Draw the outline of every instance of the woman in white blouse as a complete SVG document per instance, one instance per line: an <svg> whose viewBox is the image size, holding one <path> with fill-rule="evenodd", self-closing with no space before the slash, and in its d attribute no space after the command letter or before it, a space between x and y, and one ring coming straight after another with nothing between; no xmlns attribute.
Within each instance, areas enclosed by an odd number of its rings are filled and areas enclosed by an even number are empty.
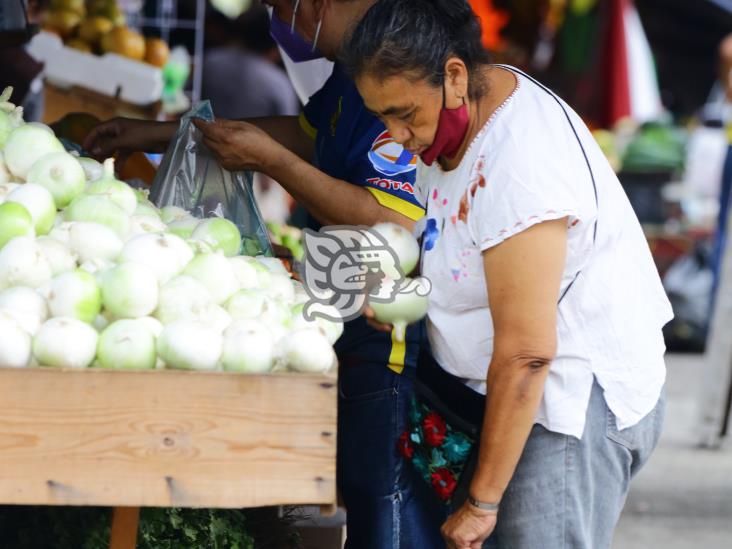
<svg viewBox="0 0 732 549"><path fill-rule="evenodd" d="M640 226L615 175L581 119L551 91L514 68L488 64L476 19L465 0L379 0L371 7L343 48L342 61L354 78L368 108L382 118L394 139L422 158L416 182L426 211L421 270L433 283L427 322L434 359L420 364L428 391L450 409L446 417L470 417L471 401L480 403L477 462L462 499L457 493L442 530L449 547L574 548L608 548L632 478L654 449L663 423L664 347L661 328L673 317ZM439 447L445 431L440 421L422 425L416 438L403 438L404 455L413 460L413 444L430 430L428 446ZM451 477L422 462L420 469L445 500L455 487Z"/></svg>

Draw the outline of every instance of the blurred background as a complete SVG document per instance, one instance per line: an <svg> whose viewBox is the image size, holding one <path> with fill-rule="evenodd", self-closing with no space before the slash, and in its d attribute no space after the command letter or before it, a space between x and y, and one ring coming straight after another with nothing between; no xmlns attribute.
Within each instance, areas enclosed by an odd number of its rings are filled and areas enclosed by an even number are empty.
<svg viewBox="0 0 732 549"><path fill-rule="evenodd" d="M732 456L727 439L732 393L732 248L726 239L732 181L732 0L471 0L483 26L483 39L496 61L517 66L549 85L584 118L613 166L643 226L655 260L677 315L665 332L669 352L668 419L659 450L635 484L617 533L616 548L732 547ZM292 72L304 72L279 51L269 34L269 19L264 6L253 0L0 0L0 21L8 24L0 39L0 89L14 85L13 102L24 105L27 119L52 124L56 133L78 144L98 120L119 116L175 121L200 99L211 100L216 117L231 118L297 114L310 94L327 79L330 65L322 60L307 65L307 79L291 78ZM274 242L289 247L295 257L302 253L298 231L304 220L303 212L276 182L256 174L254 191ZM340 519L297 521L299 515L278 521L288 533L288 542L261 542L258 546L292 543L315 547L339 546ZM123 177L151 183L159 157L139 154L125 164ZM15 10L28 19L16 28L7 23ZM260 517L248 521L255 530Z"/></svg>

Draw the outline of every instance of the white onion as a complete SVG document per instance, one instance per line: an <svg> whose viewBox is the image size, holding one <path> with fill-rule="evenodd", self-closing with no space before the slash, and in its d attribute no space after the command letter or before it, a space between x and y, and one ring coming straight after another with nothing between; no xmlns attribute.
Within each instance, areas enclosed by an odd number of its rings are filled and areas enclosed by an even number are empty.
<svg viewBox="0 0 732 549"><path fill-rule="evenodd" d="M220 304L227 300L230 296L238 290L238 282L231 265L225 256L221 253L215 253L211 254L200 254L196 256L191 260L183 271L183 274L193 277L200 281L208 290L216 304Z"/></svg>
<svg viewBox="0 0 732 549"><path fill-rule="evenodd" d="M285 276L290 277L290 274L285 266L281 260L275 257L257 256L255 260L266 267L271 273Z"/></svg>
<svg viewBox="0 0 732 549"><path fill-rule="evenodd" d="M266 326L256 320L240 320L232 323L224 334L223 352L221 359L224 370L251 373L262 373L269 372L274 365L274 342L272 336Z"/></svg>
<svg viewBox="0 0 732 549"><path fill-rule="evenodd" d="M65 153L63 145L53 134L38 126L30 124L26 124L15 129L8 135L4 149L5 162L8 168L15 176L25 180L34 164L43 157L52 153Z"/></svg>
<svg viewBox="0 0 732 549"><path fill-rule="evenodd" d="M234 223L224 218L215 217L202 220L197 226L191 235L191 239L201 240L212 246L214 250L223 252L228 258L237 255L241 249L241 235L239 230Z"/></svg>
<svg viewBox="0 0 732 549"><path fill-rule="evenodd" d="M11 316L25 332L31 335L35 335L42 323L46 321L49 315L48 307L45 300L36 290L26 287L17 286L3 290L0 294L0 310Z"/></svg>
<svg viewBox="0 0 732 549"><path fill-rule="evenodd" d="M175 206L166 206L160 209L160 214L161 220L167 224L177 220L186 218L191 216L191 214L185 210L179 207Z"/></svg>
<svg viewBox="0 0 732 549"><path fill-rule="evenodd" d="M85 177L83 169L76 158L65 152L59 152L45 156L35 163L28 174L27 181L31 183L36 183L47 189L52 194L56 208L64 208L83 192L85 184Z"/></svg>
<svg viewBox="0 0 732 549"><path fill-rule="evenodd" d="M35 232L32 217L25 206L11 202L6 202L0 205L0 248L4 247L11 239L22 236L27 237L35 237Z"/></svg>
<svg viewBox="0 0 732 549"><path fill-rule="evenodd" d="M68 221L59 221L62 217L63 212L59 212L57 216L54 224L54 228L49 232L48 236L57 240L66 246L70 245L69 244L70 236L70 230L73 223Z"/></svg>
<svg viewBox="0 0 732 549"><path fill-rule="evenodd" d="M245 289L235 292L227 301L225 307L233 319L249 319L261 317L265 302L269 300L263 293L252 289Z"/></svg>
<svg viewBox="0 0 732 549"><path fill-rule="evenodd" d="M247 289L257 287L259 283L258 272L256 268L251 263L251 259L241 256L229 257L229 261L232 267L240 289Z"/></svg>
<svg viewBox="0 0 732 549"><path fill-rule="evenodd" d="M322 373L331 369L337 363L334 351L327 339L320 331L312 329L294 331L282 340L282 349L281 360L291 369L296 371L314 373Z"/></svg>
<svg viewBox="0 0 732 549"><path fill-rule="evenodd" d="M107 226L99 223L78 221L71 224L68 229L69 235L68 244L71 250L77 254L81 262L98 259L102 259L110 261L116 260L122 251L123 247L123 242L116 232ZM54 234L55 228L51 234Z"/></svg>
<svg viewBox="0 0 732 549"><path fill-rule="evenodd" d="M126 243L118 260L124 262L130 261L144 264L151 268L160 284L164 284L180 273L193 256L193 252L184 241L175 235L165 234L154 234L150 233L135 236Z"/></svg>
<svg viewBox="0 0 732 549"><path fill-rule="evenodd" d="M157 360L156 349L156 339L153 333L144 323L133 320L118 320L109 325L100 335L97 348L97 357L100 367L104 368L133 369L154 369Z"/></svg>
<svg viewBox="0 0 732 549"><path fill-rule="evenodd" d="M137 196L134 190L127 184L114 178L114 160L110 158L104 161L103 176L86 187L87 194L104 196L123 210L128 215L132 215L137 207L138 203Z"/></svg>
<svg viewBox="0 0 732 549"><path fill-rule="evenodd" d="M32 342L31 337L5 310L0 310L0 367L5 368L20 368L27 367L31 361L32 353Z"/></svg>
<svg viewBox="0 0 732 549"><path fill-rule="evenodd" d="M48 303L51 316L56 317L67 317L76 318L87 323L92 323L101 310L101 295L99 286L94 276L82 270L78 270L57 275L51 282Z"/></svg>
<svg viewBox="0 0 732 549"><path fill-rule="evenodd" d="M80 264L79 269L88 273L94 276L100 286L103 282L105 273L114 267L115 263L109 260L101 258L91 259L85 261Z"/></svg>
<svg viewBox="0 0 732 549"><path fill-rule="evenodd" d="M84 172L86 181L93 182L102 177L104 173L104 171L101 163L91 158L85 157L79 157L77 160L81 166Z"/></svg>
<svg viewBox="0 0 732 549"><path fill-rule="evenodd" d="M406 278L402 284L407 285L417 283L419 291L412 291L408 293L397 293L392 301L388 303L380 303L373 301L368 304L374 311L376 321L394 325L396 342L404 342L407 325L419 321L426 315L428 308L428 287L424 279L413 279Z"/></svg>
<svg viewBox="0 0 732 549"><path fill-rule="evenodd" d="M194 278L187 276L178 276L161 286L159 294L159 304L153 315L164 325L180 320L195 320L200 318L213 303L212 297L204 285Z"/></svg>
<svg viewBox="0 0 732 549"><path fill-rule="evenodd" d="M6 199L7 202L14 202L23 205L29 212L33 221L36 235L44 235L48 233L53 226L56 215L56 206L52 195L47 189L37 184L32 183L28 183L18 187L9 194Z"/></svg>
<svg viewBox="0 0 732 549"><path fill-rule="evenodd" d="M408 230L400 225L388 222L384 222L373 226L371 230L376 232L382 236L391 250L395 253L404 275L409 275L415 268L419 260L420 251L418 242Z"/></svg>
<svg viewBox="0 0 732 549"><path fill-rule="evenodd" d="M185 239L189 239L195 229L200 222L201 221L194 217L186 217L188 218L178 219L167 224L169 232Z"/></svg>
<svg viewBox="0 0 732 549"><path fill-rule="evenodd" d="M101 195L81 195L72 201L66 211L66 217L69 221L84 222L95 222L106 226L115 231L120 238L125 238L129 232L130 226L130 222L129 217L124 210L105 196Z"/></svg>
<svg viewBox="0 0 732 549"><path fill-rule="evenodd" d="M264 290L265 294L275 299L281 300L286 303L290 303L294 302L295 292L289 273L288 275L272 274L268 287Z"/></svg>
<svg viewBox="0 0 732 549"><path fill-rule="evenodd" d="M140 234L153 233L161 233L166 232L168 228L159 218L159 217L147 215L132 215L130 218L130 231L128 237L131 238Z"/></svg>
<svg viewBox="0 0 732 549"><path fill-rule="evenodd" d="M155 217L160 220L160 212L154 204L147 200L139 201L132 215L138 215Z"/></svg>
<svg viewBox="0 0 732 549"><path fill-rule="evenodd" d="M223 337L218 331L200 322L185 320L181 320L165 326L157 341L158 353L168 368L192 370L215 370L219 363L223 348Z"/></svg>
<svg viewBox="0 0 732 549"><path fill-rule="evenodd" d="M41 365L56 367L81 368L87 367L93 362L96 352L98 334L90 325L74 318L57 317L49 319L42 325L33 341L33 354Z"/></svg>
<svg viewBox="0 0 732 549"><path fill-rule="evenodd" d="M102 284L102 297L104 308L116 318L136 318L150 315L157 308L159 291L157 280L153 271L144 264L131 262L127 262L119 265L105 272Z"/></svg>
<svg viewBox="0 0 732 549"><path fill-rule="evenodd" d="M329 320L317 315L313 320L307 320L303 314L304 304L297 304L292 309L292 316L289 328L293 331L304 329L317 329L323 333L331 345L335 344L342 334L344 329L343 321ZM324 306L319 310L335 320L342 318L338 310L332 306Z"/></svg>
<svg viewBox="0 0 732 549"><path fill-rule="evenodd" d="M52 273L50 264L32 238L23 236L14 238L7 243L0 251L0 290L13 286L27 286L33 288L37 288L50 281Z"/></svg>
<svg viewBox="0 0 732 549"><path fill-rule="evenodd" d="M77 254L72 251L69 247L62 242L50 236L43 236L36 239L36 243L39 247L42 253L49 263L53 276L76 269L77 265Z"/></svg>

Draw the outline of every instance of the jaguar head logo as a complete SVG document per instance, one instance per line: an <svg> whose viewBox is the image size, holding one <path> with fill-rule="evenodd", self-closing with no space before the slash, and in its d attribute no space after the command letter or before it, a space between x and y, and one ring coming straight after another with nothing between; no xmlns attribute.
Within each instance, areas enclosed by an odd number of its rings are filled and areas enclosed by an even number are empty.
<svg viewBox="0 0 732 549"><path fill-rule="evenodd" d="M303 231L303 242L305 257L300 273L305 288L310 299L304 306L304 315L310 321L316 316L344 322L358 317L362 312L368 300L387 302L393 299L405 277L396 256L382 236L366 227L342 226L325 227L318 232L307 229ZM334 306L343 317L336 319L331 318Z"/></svg>

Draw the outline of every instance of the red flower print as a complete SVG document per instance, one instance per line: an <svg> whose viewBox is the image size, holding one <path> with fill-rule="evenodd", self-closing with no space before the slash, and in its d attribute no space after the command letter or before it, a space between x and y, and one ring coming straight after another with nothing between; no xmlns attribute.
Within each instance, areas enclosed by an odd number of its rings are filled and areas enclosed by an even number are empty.
<svg viewBox="0 0 732 549"><path fill-rule="evenodd" d="M431 412L423 419L423 426L424 436L427 444L433 447L440 446L444 441L446 434L446 425L444 420L440 415L435 412Z"/></svg>
<svg viewBox="0 0 732 549"><path fill-rule="evenodd" d="M456 480L450 471L446 468L439 468L431 476L431 480L433 488L441 500L445 501L449 500L457 486Z"/></svg>
<svg viewBox="0 0 732 549"><path fill-rule="evenodd" d="M407 459L412 459L414 452L414 448L409 438L409 431L404 431L400 437L397 446L398 451L401 456Z"/></svg>

